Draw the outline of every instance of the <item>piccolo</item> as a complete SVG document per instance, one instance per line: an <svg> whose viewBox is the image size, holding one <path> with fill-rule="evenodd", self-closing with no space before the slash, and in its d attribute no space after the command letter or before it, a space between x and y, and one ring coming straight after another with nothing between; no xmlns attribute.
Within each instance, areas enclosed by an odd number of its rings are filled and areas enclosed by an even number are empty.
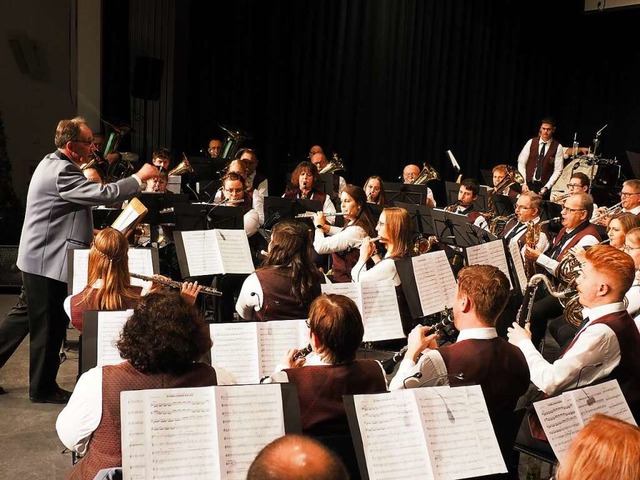
<svg viewBox="0 0 640 480"><path fill-rule="evenodd" d="M166 279L161 277L155 277L147 276L130 272L130 276L134 278L140 279L144 281L150 281L155 283L173 288L180 289L182 288L182 282L171 280ZM200 292L207 295L218 296L222 296L223 293L212 287L200 286Z"/></svg>
<svg viewBox="0 0 640 480"><path fill-rule="evenodd" d="M299 350L298 351L297 353L293 355L293 360L295 361L304 358L312 352L312 348L311 344L308 344L307 346Z"/></svg>
<svg viewBox="0 0 640 480"><path fill-rule="evenodd" d="M306 212L295 215L295 218L311 218L317 213L315 212ZM321 212L326 216L342 216L346 215L346 213L338 212L333 213L331 212Z"/></svg>

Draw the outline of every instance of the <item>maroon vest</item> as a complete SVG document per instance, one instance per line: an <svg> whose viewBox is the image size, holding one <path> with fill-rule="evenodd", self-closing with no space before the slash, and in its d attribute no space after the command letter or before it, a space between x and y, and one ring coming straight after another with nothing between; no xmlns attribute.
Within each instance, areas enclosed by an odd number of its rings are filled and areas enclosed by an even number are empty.
<svg viewBox="0 0 640 480"><path fill-rule="evenodd" d="M70 301L71 319L72 324L81 334L83 329L83 312L90 310L98 310L96 301L97 295L97 289L90 287L85 287L85 289L77 294L71 297ZM123 305L122 310L132 309L135 308L139 301L139 297L142 291L142 287L132 286L131 288L138 296L138 298L122 297ZM88 293L86 297L84 295Z"/></svg>
<svg viewBox="0 0 640 480"><path fill-rule="evenodd" d="M291 383L296 384L300 406L303 434L324 434L345 433L349 432L345 409L342 396L346 395L379 393L387 391L385 377L380 363L374 360L356 360L347 364L319 366L308 366L285 370Z"/></svg>
<svg viewBox="0 0 640 480"><path fill-rule="evenodd" d="M599 242L601 239L600 234L595 226L590 224L590 225L582 230L571 238L569 242L563 246L562 250L556 258L557 261L561 261L567 252L574 246L584 237L588 235L593 235ZM554 242L552 249L556 247L563 241L563 237L566 231L566 227L563 227L557 236Z"/></svg>
<svg viewBox="0 0 640 480"><path fill-rule="evenodd" d="M467 339L438 349L445 363L448 373L452 375L460 373L464 374L464 379L460 380L449 376L449 382L451 386L477 384L481 385L489 413L493 415L502 411L511 411L515 409L518 398L527 391L530 381L529 369L523 354L519 349L502 338L497 337L492 339Z"/></svg>
<svg viewBox="0 0 640 480"><path fill-rule="evenodd" d="M307 199L321 202L321 208L323 207L327 194L314 188L312 188L307 198ZM296 187L294 188L288 188L285 192L283 196L285 198L302 198L300 189Z"/></svg>
<svg viewBox="0 0 640 480"><path fill-rule="evenodd" d="M120 410L120 393L124 391L150 389L209 386L217 384L216 372L211 366L200 363L194 363L186 373L180 375L158 374L147 375L138 371L127 362L116 365L103 367L102 396L102 416L99 424L93 434L87 453L73 468L69 473L67 479L93 479L100 469L122 466L121 437Z"/></svg>
<svg viewBox="0 0 640 480"><path fill-rule="evenodd" d="M295 281L290 267L267 267L255 271L263 291L262 308L256 312L256 320L262 321L273 320L306 319L309 315L309 308L311 301L321 294L321 284L325 283L324 276L320 276L319 280L313 287L312 297L308 303L301 305L291 293L291 286Z"/></svg>
<svg viewBox="0 0 640 480"><path fill-rule="evenodd" d="M334 283L347 283L352 281L351 275L351 271L359 259L359 254L360 252L358 248L351 248L345 251L332 253L332 263L333 277L332 279Z"/></svg>
<svg viewBox="0 0 640 480"><path fill-rule="evenodd" d="M540 177L543 185L548 182L553 173L555 164L555 158L559 144L558 140L552 139L547 145L542 165L542 171ZM540 137L534 137L532 140L528 159L526 165L526 179L527 183L532 183L534 174L538 159L539 151Z"/></svg>

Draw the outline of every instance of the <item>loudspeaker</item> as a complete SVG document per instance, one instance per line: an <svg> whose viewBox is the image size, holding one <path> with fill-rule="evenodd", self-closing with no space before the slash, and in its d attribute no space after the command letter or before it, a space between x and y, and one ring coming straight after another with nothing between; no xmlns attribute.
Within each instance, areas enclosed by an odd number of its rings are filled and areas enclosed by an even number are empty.
<svg viewBox="0 0 640 480"><path fill-rule="evenodd" d="M143 56L137 56L134 68L134 72L131 93L133 97L146 100L158 100L160 96L160 89L164 64L163 60L155 58Z"/></svg>
<svg viewBox="0 0 640 480"><path fill-rule="evenodd" d="M18 250L18 246L6 245L0 245L0 287L18 287L22 285L22 278L20 270L16 266Z"/></svg>

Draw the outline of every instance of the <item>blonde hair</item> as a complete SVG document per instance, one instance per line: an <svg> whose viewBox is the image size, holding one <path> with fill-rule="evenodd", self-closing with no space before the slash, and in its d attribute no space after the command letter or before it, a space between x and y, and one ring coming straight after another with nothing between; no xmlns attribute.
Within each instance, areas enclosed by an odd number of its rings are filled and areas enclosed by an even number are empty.
<svg viewBox="0 0 640 480"><path fill-rule="evenodd" d="M640 478L640 428L615 418L600 414L596 414L591 419L576 435L563 459L556 475L558 480L598 480L608 478L618 480L636 480Z"/></svg>

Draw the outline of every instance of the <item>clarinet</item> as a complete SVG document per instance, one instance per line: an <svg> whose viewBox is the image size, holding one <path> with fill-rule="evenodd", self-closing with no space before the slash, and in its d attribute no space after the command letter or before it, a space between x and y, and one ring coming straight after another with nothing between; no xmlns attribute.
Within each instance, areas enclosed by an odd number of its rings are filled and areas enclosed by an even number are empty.
<svg viewBox="0 0 640 480"><path fill-rule="evenodd" d="M395 368L395 367L404 357L409 346L404 346L402 349L395 353L389 358L381 361L382 366L386 374L391 374ZM451 309L446 309L444 318L439 322L433 325L431 330L427 333L430 334L435 333L440 334L446 328L453 324L453 318L451 314Z"/></svg>
<svg viewBox="0 0 640 480"><path fill-rule="evenodd" d="M301 349L293 356L293 360L296 361L300 359L304 358L312 352L312 348L311 344L308 344L307 346Z"/></svg>

